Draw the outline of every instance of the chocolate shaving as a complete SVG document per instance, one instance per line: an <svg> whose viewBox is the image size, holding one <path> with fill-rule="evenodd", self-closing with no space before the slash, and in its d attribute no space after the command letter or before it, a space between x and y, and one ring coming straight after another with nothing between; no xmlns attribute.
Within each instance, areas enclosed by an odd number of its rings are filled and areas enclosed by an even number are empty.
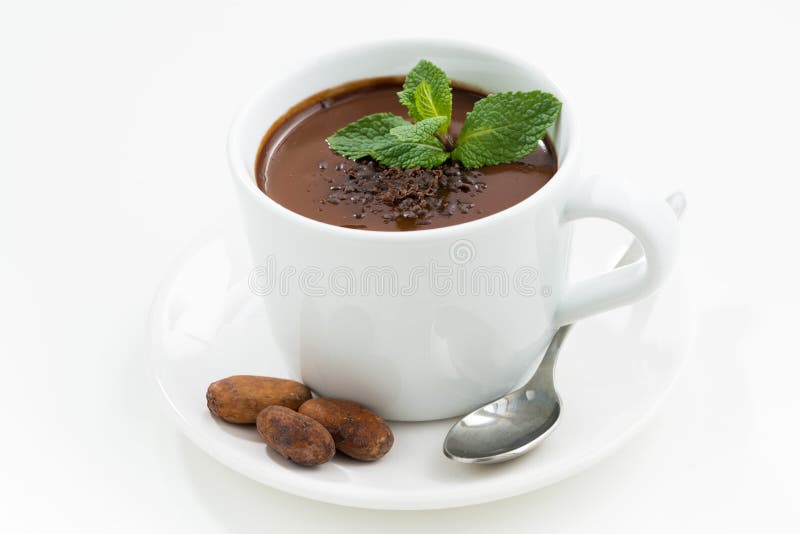
<svg viewBox="0 0 800 534"><path fill-rule="evenodd" d="M351 204L354 209L353 216L359 220L370 215L381 217L386 223L397 221L412 225L428 225L432 217L437 215L451 216L457 213L466 214L475 204L457 199L449 200L450 193L481 193L488 187L480 179L480 172L463 168L459 163L450 162L433 169L402 169L386 166L370 160L362 160L348 165L337 164L335 176L329 178L330 192L325 201L331 204Z"/></svg>

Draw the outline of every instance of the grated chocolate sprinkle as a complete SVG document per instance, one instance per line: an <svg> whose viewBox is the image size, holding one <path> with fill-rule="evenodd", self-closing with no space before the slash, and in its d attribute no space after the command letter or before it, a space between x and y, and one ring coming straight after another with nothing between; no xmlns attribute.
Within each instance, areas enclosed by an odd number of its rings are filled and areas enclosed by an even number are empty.
<svg viewBox="0 0 800 534"><path fill-rule="evenodd" d="M371 160L362 160L346 164L336 164L336 174L330 179L330 194L323 201L334 205L345 204L353 206L353 218L360 219L370 216L381 217L385 223L402 220L406 224L425 226L430 224L430 219L437 215L451 216L457 213L465 214L475 207L475 203L449 199L450 193L469 193L473 196L486 190L487 186L481 179L480 171L467 169L457 162L450 162L433 169L402 169L386 166Z"/></svg>

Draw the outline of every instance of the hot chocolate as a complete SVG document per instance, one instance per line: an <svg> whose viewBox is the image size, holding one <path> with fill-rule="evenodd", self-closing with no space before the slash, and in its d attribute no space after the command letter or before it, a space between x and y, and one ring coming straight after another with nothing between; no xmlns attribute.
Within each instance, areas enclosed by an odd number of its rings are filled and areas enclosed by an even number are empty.
<svg viewBox="0 0 800 534"><path fill-rule="evenodd" d="M367 114L387 112L405 116L407 111L398 101L397 93L402 89L402 78L379 78L359 81L326 91L297 105L272 127L265 137L256 161L256 174L259 186L266 194L285 207L307 217L330 224L359 229L389 231L437 228L466 222L499 212L523 200L538 191L557 171L557 156L549 137L545 137L534 151L516 162L469 169L452 160L434 169L402 169L386 166L370 160L352 161L332 151L325 140L334 132ZM454 84L452 95L452 120L449 130L454 137L461 128L466 115L485 94Z"/></svg>

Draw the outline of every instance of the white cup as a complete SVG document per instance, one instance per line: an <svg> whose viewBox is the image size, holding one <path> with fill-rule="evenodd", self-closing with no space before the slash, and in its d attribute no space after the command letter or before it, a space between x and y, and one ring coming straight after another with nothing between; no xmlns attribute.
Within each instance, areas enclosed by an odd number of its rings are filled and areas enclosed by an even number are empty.
<svg viewBox="0 0 800 534"><path fill-rule="evenodd" d="M273 334L293 373L319 395L347 399L364 404L389 420L423 421L461 415L505 393L534 371L550 338L558 326L644 298L660 286L675 262L679 234L675 216L661 199L646 195L613 178L585 177L579 170L580 151L576 118L569 100L547 76L524 61L481 47L457 43L402 41L363 46L322 57L262 91L239 113L229 137L228 156L255 265L250 274L250 290L264 297ZM257 150L268 127L292 106L315 93L357 79L406 73L423 57L442 67L450 78L490 92L539 89L553 93L564 103L560 118L550 132L558 154L559 170L541 190L504 211L470 222L442 228L407 232L366 231L329 225L292 212L264 194L257 186L254 171ZM635 235L645 250L645 259L574 284L566 280L573 220L594 217L616 221Z"/></svg>

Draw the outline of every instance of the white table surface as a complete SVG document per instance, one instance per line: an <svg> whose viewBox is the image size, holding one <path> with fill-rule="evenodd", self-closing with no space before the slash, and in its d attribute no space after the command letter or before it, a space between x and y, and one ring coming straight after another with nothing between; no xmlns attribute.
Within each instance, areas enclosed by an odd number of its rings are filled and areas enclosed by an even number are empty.
<svg viewBox="0 0 800 534"><path fill-rule="evenodd" d="M764 1L581 2L552 0L505 7L499 2L370 2L360 7L349 2L153 2L2 2L0 10L0 367L4 413L0 433L0 529L4 532L305 532L590 532L797 532L800 356L797 335L800 120L800 13L797 2ZM364 511L312 502L261 486L220 465L183 438L163 410L147 367L146 317L155 286L181 248L205 229L236 217L223 150L227 127L236 109L265 82L322 49L380 37L462 37L525 53L558 80L583 115L586 170L623 175L662 195L681 187L691 200L684 226L682 262L690 276L700 325L686 371L654 420L618 453L580 475L539 492L476 507L430 512Z"/></svg>

